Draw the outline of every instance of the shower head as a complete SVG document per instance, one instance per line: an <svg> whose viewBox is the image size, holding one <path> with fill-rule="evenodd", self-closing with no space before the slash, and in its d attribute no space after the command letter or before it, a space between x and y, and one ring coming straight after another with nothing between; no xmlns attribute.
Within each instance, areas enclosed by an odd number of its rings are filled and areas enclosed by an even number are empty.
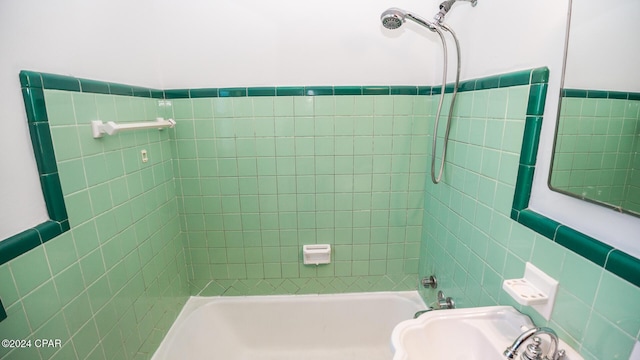
<svg viewBox="0 0 640 360"><path fill-rule="evenodd" d="M399 28L405 22L406 18L406 14L403 10L396 8L390 8L383 12L381 16L381 20L382 24L385 28L393 30Z"/></svg>
<svg viewBox="0 0 640 360"><path fill-rule="evenodd" d="M436 31L434 23L412 14L398 8L389 8L381 14L381 20L382 24L385 28L393 30L401 27L404 22L409 19L427 28L432 31Z"/></svg>

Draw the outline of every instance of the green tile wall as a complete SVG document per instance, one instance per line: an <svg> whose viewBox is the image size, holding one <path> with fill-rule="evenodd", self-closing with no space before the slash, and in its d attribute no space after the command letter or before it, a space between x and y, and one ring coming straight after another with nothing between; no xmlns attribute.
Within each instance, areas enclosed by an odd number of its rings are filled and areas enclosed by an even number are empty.
<svg viewBox="0 0 640 360"><path fill-rule="evenodd" d="M640 196L636 155L639 141L640 121L640 101L627 99L582 97L563 97L551 181L551 185L559 190L569 192L585 198L594 200L640 212Z"/></svg>
<svg viewBox="0 0 640 360"><path fill-rule="evenodd" d="M418 276L438 274L440 288L460 306L511 304L533 317L537 324L551 326L588 359L627 358L640 330L637 306L640 301L640 288L510 219L519 166L534 166L537 144L522 141L522 134L539 132L543 102L529 103L529 94L545 92L549 72L536 69L464 82L455 111L444 181L436 186L426 180L430 139L438 87L333 87L196 89L159 91L57 76L45 76L45 97L58 168L72 230L0 266L0 295L9 317L0 323L0 338L61 338L63 348L15 350L0 348L0 359L149 359L189 294L217 295L273 294L415 289ZM513 302L501 289L502 279L520 277L528 260L561 282L558 303L549 323ZM172 116L179 122L175 130L133 132L92 140L88 123L92 119L129 121ZM331 266L302 266L301 247L310 243L331 243L334 249ZM149 150L150 163L139 162L141 149ZM434 291L422 291L427 301L434 301ZM618 264L626 264L624 255L613 252Z"/></svg>
<svg viewBox="0 0 640 360"><path fill-rule="evenodd" d="M193 293L205 295L228 295L331 292L416 289L423 212L422 208L427 161L430 97L411 95L388 95L394 88L385 88L386 95L330 95L356 89L366 94L376 89L355 88L283 88L246 91L219 89L220 97L202 97L182 99L177 91L171 92L168 102L179 125L176 129L174 171L176 175L181 219L186 238L185 248ZM318 266L302 264L302 245L327 242L333 249L331 264ZM276 91L300 96L270 96ZM204 92L191 90L192 95Z"/></svg>
<svg viewBox="0 0 640 360"><path fill-rule="evenodd" d="M521 85L461 93L458 101L446 164L444 181L438 185L426 184L423 238L421 245L420 276L438 275L439 289L455 299L457 306L462 307L504 304L514 306L532 317L537 325L553 327L564 340L578 350L587 359L627 359L640 331L638 308L640 301L640 288L552 241L510 218L520 159L522 136L526 126L529 93L535 86ZM543 319L532 308L519 306L501 287L504 279L523 277L524 265L528 260L559 281L560 287L555 308L550 321ZM421 290L428 302L435 301L435 290Z"/></svg>
<svg viewBox="0 0 640 360"><path fill-rule="evenodd" d="M0 266L0 295L9 317L0 323L0 339L60 339L62 347L15 349L0 347L0 360L25 359L148 359L156 348L183 305L188 294L187 276L176 201L169 132L153 130L123 133L116 136L93 140L89 122L96 119L119 121L145 120L164 115L157 99L96 93L82 92L73 85L68 91L44 89L44 96L57 164L71 230ZM76 78L46 76L45 87L61 88L80 83ZM141 163L139 154L141 149L149 150L149 163Z"/></svg>

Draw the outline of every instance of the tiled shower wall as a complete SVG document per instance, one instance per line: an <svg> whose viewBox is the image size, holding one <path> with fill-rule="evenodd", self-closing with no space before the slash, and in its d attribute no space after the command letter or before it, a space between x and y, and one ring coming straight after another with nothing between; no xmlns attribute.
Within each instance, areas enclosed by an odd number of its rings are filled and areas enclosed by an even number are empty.
<svg viewBox="0 0 640 360"><path fill-rule="evenodd" d="M266 96L178 99L159 101L134 97L47 90L47 102L60 175L72 230L0 267L0 294L10 316L0 323L0 335L13 338L62 338L62 349L0 349L0 359L146 359L152 353L188 295L291 293L416 289L417 275L437 274L446 296L453 296L459 306L511 304L519 308L501 289L502 279L522 276L525 261L530 261L561 282L555 311L549 323L524 307L539 325L550 325L588 359L626 358L640 330L637 306L640 301L640 289L509 219L529 89L526 85L463 92L459 94L443 183L436 186L426 179L435 96L396 95ZM177 132L149 130L95 140L90 137L89 120L148 120L158 115L178 119ZM318 267L301 265L301 246L312 242L329 242L335 249L331 265ZM138 162L142 149L149 150L150 163ZM428 301L436 294L423 291Z"/></svg>
<svg viewBox="0 0 640 360"><path fill-rule="evenodd" d="M215 295L304 293L416 289L423 212L424 186L427 163L428 114L431 110L431 97L411 95L330 95L326 96L251 96L181 99L170 100L176 121L175 170L181 219L186 236L185 249L193 294ZM316 243L331 244L333 252L330 264L317 266L302 264L302 246Z"/></svg>
<svg viewBox="0 0 640 360"><path fill-rule="evenodd" d="M527 105L528 85L460 93L458 99L443 182L438 185L426 184L425 214L420 269L420 276L437 274L439 282L439 290L454 298L458 307L501 305L512 305L531 316L537 326L549 326L558 332L563 339L589 360L602 359L627 359L640 331L639 307L640 299L640 288L624 280L514 221L510 218ZM522 278L527 260L559 281L560 286L551 320L547 321L531 308L520 306L501 288L503 279ZM421 290L428 301L435 301L435 290Z"/></svg>
<svg viewBox="0 0 640 360"><path fill-rule="evenodd" d="M637 171L634 171L640 131L640 100L575 97L563 97L554 165L551 182L553 186L588 198L631 209L640 212L640 194L638 190Z"/></svg>
<svg viewBox="0 0 640 360"><path fill-rule="evenodd" d="M61 339L62 347L0 348L0 359L149 359L189 295L179 223L168 131L146 130L93 139L89 122L98 118L107 121L144 121L163 115L157 99L53 90L44 90L53 143L71 230L0 266L0 293L9 317L0 323L0 338L19 339ZM139 159L142 148L148 150L149 160L146 164Z"/></svg>

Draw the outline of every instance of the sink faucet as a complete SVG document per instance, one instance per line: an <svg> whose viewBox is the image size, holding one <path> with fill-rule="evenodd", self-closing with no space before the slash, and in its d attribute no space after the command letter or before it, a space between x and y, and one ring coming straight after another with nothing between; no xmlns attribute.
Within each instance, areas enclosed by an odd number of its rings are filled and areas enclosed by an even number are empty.
<svg viewBox="0 0 640 360"><path fill-rule="evenodd" d="M503 354L508 359L513 359L517 356L519 347L526 342L529 338L533 337L533 343L528 345L526 350L521 356L521 360L563 360L566 351L558 349L559 342L557 335L553 329L545 327L535 327L525 331L515 340L513 344L506 349ZM546 334L551 338L553 352L549 351L552 357L546 357L548 356L541 357L542 351L540 348L540 339L535 335Z"/></svg>

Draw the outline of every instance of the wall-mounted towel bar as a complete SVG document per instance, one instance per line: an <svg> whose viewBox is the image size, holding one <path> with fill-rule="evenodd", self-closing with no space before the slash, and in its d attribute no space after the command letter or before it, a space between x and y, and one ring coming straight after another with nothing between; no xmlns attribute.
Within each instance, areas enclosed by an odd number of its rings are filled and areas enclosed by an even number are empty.
<svg viewBox="0 0 640 360"><path fill-rule="evenodd" d="M166 120L162 118L158 118L154 121L130 123L122 123L118 124L112 121L109 121L105 123L100 120L96 120L91 122L93 138L101 138L104 134L113 135L122 131L142 129L151 129L155 128L162 129L167 127L172 128L176 125L175 120L171 119Z"/></svg>

